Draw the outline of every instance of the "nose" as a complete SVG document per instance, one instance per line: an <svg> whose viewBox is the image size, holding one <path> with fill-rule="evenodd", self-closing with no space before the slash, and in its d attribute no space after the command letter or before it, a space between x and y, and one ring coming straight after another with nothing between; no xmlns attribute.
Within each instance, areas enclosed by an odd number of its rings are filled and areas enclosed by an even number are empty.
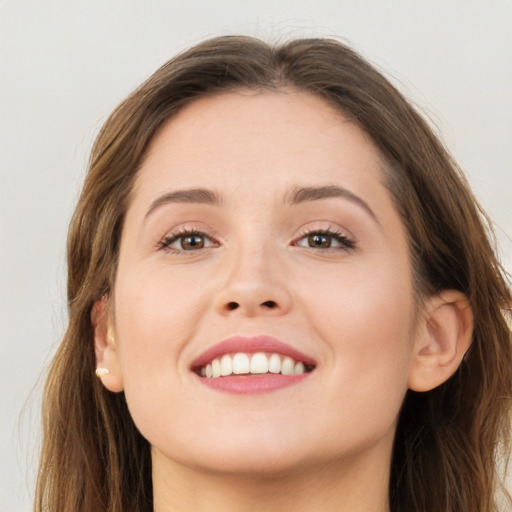
<svg viewBox="0 0 512 512"><path fill-rule="evenodd" d="M216 297L215 306L217 311L223 315L242 314L248 317L254 317L260 315L277 316L285 314L289 311L292 301L289 287L287 284L283 270L278 264L277 257L260 248L255 250L242 251L233 257L227 266L226 274Z"/></svg>

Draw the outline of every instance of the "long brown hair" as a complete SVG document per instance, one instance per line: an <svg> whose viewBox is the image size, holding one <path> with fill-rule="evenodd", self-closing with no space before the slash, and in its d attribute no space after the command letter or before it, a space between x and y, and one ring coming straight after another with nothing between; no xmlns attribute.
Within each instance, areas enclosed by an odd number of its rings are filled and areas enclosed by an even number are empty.
<svg viewBox="0 0 512 512"><path fill-rule="evenodd" d="M498 510L494 497L499 481L496 465L501 450L508 452L512 387L511 332L506 320L512 303L504 272L495 256L488 220L478 205L458 167L421 116L385 78L354 51L333 39L303 39L275 47L250 37L228 36L205 41L168 62L114 110L94 143L87 176L68 234L68 329L50 368L43 403L44 436L35 510L57 512L132 512L152 510L151 458L149 444L137 430L129 414L123 393L109 393L96 378L91 311L95 302L108 295L113 286L124 217L139 164L156 130L182 107L200 97L238 89L263 90L294 88L322 97L336 109L356 120L376 143L386 163L386 183L407 229L418 297L450 288L466 293L474 313L473 343L456 374L443 385L425 394L409 391L403 404L395 440L390 483L390 505L393 512L485 512Z"/></svg>

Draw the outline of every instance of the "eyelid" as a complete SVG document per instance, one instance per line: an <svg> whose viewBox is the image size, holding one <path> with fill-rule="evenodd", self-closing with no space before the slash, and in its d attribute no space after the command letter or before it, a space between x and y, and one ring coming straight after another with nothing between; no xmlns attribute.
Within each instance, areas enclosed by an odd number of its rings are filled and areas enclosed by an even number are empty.
<svg viewBox="0 0 512 512"><path fill-rule="evenodd" d="M157 250L162 250L177 253L192 253L207 249L221 245L217 237L210 228L192 224L185 226L181 225L170 230L157 242L156 246ZM307 248L298 243L305 238L314 234L323 234L329 236L338 241L339 246L324 248L309 247L309 249L316 251L341 250L348 250L356 248L356 239L348 231L330 223L326 224L317 222L315 223L308 223L300 228L298 233L291 242L291 245ZM171 245L183 237L191 235L199 235L209 241L208 245L194 250L190 250L171 247Z"/></svg>
<svg viewBox="0 0 512 512"><path fill-rule="evenodd" d="M220 245L213 233L208 233L208 229L201 228L192 225L190 226L182 226L174 228L165 234L158 242L156 246L157 250L162 250L177 253L181 253L190 252L188 253L198 252L202 249L207 249ZM172 244L179 240L179 239L191 235L197 235L203 237L211 242L208 246L203 247L196 250L188 250L171 247Z"/></svg>
<svg viewBox="0 0 512 512"><path fill-rule="evenodd" d="M322 226L317 224L303 226L300 228L298 236L296 236L292 242L292 245L308 248L316 251L341 250L350 250L356 248L357 242L354 236L339 227L330 223L327 225ZM337 247L331 247L324 249L298 245L298 242L309 236L314 234L323 234L332 237L340 242L341 246Z"/></svg>

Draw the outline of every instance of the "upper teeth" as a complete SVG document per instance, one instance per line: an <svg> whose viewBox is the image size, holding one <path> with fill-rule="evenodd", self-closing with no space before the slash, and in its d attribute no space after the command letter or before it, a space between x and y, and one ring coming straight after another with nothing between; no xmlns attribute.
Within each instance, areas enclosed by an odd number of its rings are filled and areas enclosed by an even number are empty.
<svg viewBox="0 0 512 512"><path fill-rule="evenodd" d="M210 378L215 378L223 376L246 374L262 374L269 373L288 375L297 375L305 373L306 369L304 363L300 361L296 362L291 357L283 357L276 353L268 354L260 352L260 353L249 354L245 353L227 354L215 359L210 363L202 367L200 371L201 375Z"/></svg>

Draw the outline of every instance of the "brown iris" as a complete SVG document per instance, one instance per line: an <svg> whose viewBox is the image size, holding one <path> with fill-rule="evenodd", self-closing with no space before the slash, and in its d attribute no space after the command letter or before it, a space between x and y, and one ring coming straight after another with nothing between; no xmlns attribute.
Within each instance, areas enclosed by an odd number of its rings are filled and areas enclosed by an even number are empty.
<svg viewBox="0 0 512 512"><path fill-rule="evenodd" d="M316 233L317 234L312 234L308 236L308 246L315 248L327 248L331 247L332 237L328 235Z"/></svg>
<svg viewBox="0 0 512 512"><path fill-rule="evenodd" d="M182 237L180 245L182 249L186 250L190 250L199 249L203 248L205 244L205 240L203 236L196 234L191 234Z"/></svg>

